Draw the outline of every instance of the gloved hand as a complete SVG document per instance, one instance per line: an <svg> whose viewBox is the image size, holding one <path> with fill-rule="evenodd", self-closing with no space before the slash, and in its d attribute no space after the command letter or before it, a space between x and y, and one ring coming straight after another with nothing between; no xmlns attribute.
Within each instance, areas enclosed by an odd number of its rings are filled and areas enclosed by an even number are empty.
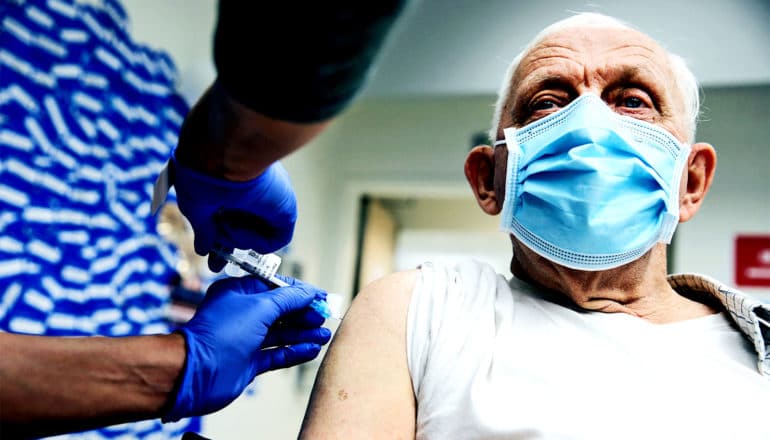
<svg viewBox="0 0 770 440"><path fill-rule="evenodd" d="M263 254L274 252L289 243L292 237L297 215L296 198L287 173L279 162L275 162L256 178L245 182L228 181L203 174L179 163L172 154L171 164L172 182L176 189L177 205L193 227L195 251L202 256L208 254L216 244L230 251L234 248L251 249ZM227 262L212 253L209 257L209 268L215 272L220 271Z"/></svg>
<svg viewBox="0 0 770 440"><path fill-rule="evenodd" d="M162 418L163 422L175 421L184 417L207 414L222 408L238 397L255 376L266 371L288 367L311 360L317 356L323 344L327 343L332 335L328 328L319 327L325 319L308 305L316 298L325 298L325 292L302 282L283 277L291 285L271 290L261 281L253 277L223 279L213 283L192 319L179 329L186 339L187 354L184 369L178 382L178 390L172 407Z"/></svg>

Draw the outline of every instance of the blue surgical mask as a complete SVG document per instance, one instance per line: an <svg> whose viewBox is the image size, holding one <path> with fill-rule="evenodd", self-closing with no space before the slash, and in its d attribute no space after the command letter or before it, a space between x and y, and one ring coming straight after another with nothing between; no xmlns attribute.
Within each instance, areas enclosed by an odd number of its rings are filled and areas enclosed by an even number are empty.
<svg viewBox="0 0 770 440"><path fill-rule="evenodd" d="M669 243L679 219L679 189L683 168L689 155L690 146L681 143L664 129L637 119L616 114L597 95L583 95L559 111L519 129L504 129L505 141L498 141L495 145L506 144L508 149L506 188L501 227L512 234L531 250L551 261L570 268L593 271L614 268L638 259L659 242Z"/></svg>

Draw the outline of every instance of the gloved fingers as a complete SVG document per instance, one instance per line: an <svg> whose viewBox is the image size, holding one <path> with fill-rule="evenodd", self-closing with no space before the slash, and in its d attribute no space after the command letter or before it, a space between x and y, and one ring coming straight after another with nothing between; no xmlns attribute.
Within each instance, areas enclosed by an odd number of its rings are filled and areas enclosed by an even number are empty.
<svg viewBox="0 0 770 440"><path fill-rule="evenodd" d="M226 260L215 253L211 252L208 258L208 267L212 272L217 273L221 271L227 265L227 260Z"/></svg>
<svg viewBox="0 0 770 440"><path fill-rule="evenodd" d="M282 317L307 307L314 300L314 294L305 290L292 287L286 287L260 292L254 288L259 286L260 282L252 277L224 279L222 284L218 284L215 292L218 296L221 292L236 291L245 298L249 299L241 306L249 308L259 312L259 321L267 328L274 326ZM225 281L235 284L224 284ZM204 298L204 304L209 299ZM209 292L213 291L210 287Z"/></svg>
<svg viewBox="0 0 770 440"><path fill-rule="evenodd" d="M275 329L271 328L261 346L263 348L282 346L304 343L312 343L322 345L327 344L331 337L331 332L328 328L321 327L313 329L283 328Z"/></svg>
<svg viewBox="0 0 770 440"><path fill-rule="evenodd" d="M248 275L250 276L228 278L233 280L241 286L242 293L247 294L262 294L268 292L275 294L282 289L286 289L297 292L302 292L302 296L310 295L313 293L307 289L299 288L291 286L283 287L277 287L271 282L267 281L260 277L255 275ZM286 312L283 316L288 316L301 311L301 308L296 311Z"/></svg>
<svg viewBox="0 0 770 440"><path fill-rule="evenodd" d="M322 300L326 300L328 295L326 291L311 284L305 282L301 280L293 278L289 276L281 274L276 274L275 277L283 281L291 286L314 292L315 294L315 299Z"/></svg>
<svg viewBox="0 0 770 440"><path fill-rule="evenodd" d="M271 301L276 307L281 318L295 312L297 312L309 306L311 302L315 299L315 292L295 286L274 289L259 295L260 298Z"/></svg>
<svg viewBox="0 0 770 440"><path fill-rule="evenodd" d="M326 299L328 295L326 291L313 285L286 275L280 274L276 274L275 276L290 285L300 287L306 290L310 290L314 291L316 295L316 299L322 300Z"/></svg>
<svg viewBox="0 0 770 440"><path fill-rule="evenodd" d="M223 217L222 226L224 231L221 239L224 244L229 244L242 249L252 249L257 252L263 254L276 251L289 244L293 236L295 220L292 216L284 219L273 219L275 223L270 224L256 216L242 213L236 216L232 216L228 212L227 217ZM242 219L248 216L248 220Z"/></svg>
<svg viewBox="0 0 770 440"><path fill-rule="evenodd" d="M198 306L195 314L191 320L195 320L195 316L208 310L215 304L223 304L223 302L231 302L239 297L248 296L252 298L243 298L239 300L241 305L237 310L233 311L239 313L249 310L261 311L259 313L267 315L265 325L268 328L280 317L281 311L274 305L272 301L258 298L261 294L269 291L273 287L256 277L250 277L226 277L217 280L208 287L202 301ZM228 296L231 299L221 299Z"/></svg>
<svg viewBox="0 0 770 440"><path fill-rule="evenodd" d="M292 214L285 218L279 216L275 218L267 219L257 214L240 209L231 209L219 210L211 220L216 229L216 244L225 249L232 251L233 248L246 249L252 249L259 253L267 253L275 251L287 245L292 239L296 217ZM216 273L226 264L225 260L216 256L209 256L209 268ZM215 244L210 242L211 247Z"/></svg>
<svg viewBox="0 0 770 440"><path fill-rule="evenodd" d="M240 278L244 284L244 292L248 294L258 294L263 293L267 291L275 290L276 288L273 284L266 281L258 276L253 276L249 276Z"/></svg>
<svg viewBox="0 0 770 440"><path fill-rule="evenodd" d="M193 227L194 237L194 248L196 253L201 256L207 255L213 247L215 235L215 228L212 222L211 225L206 227L199 226L197 227Z"/></svg>
<svg viewBox="0 0 770 440"><path fill-rule="evenodd" d="M277 273L275 276L290 285L293 285L302 283L304 283L299 280L289 276Z"/></svg>
<svg viewBox="0 0 770 440"><path fill-rule="evenodd" d="M288 314L281 318L281 322L294 326L303 327L307 328L320 326L325 322L325 318L315 309L309 307L298 311ZM290 285L306 290L311 291L315 293L314 300L325 300L327 297L327 292L302 281L285 275L277 274L275 276Z"/></svg>
<svg viewBox="0 0 770 440"><path fill-rule="evenodd" d="M319 327L325 320L318 312L309 307L314 299L324 296L322 291L305 284L276 288L256 276L246 276L220 279L210 286L204 298L204 303L212 301L216 298L229 292L241 295L251 296L254 306L263 311L263 323L269 327L273 326L311 328Z"/></svg>
<svg viewBox="0 0 770 440"><path fill-rule="evenodd" d="M326 320L319 312L312 308L308 307L295 312L292 312L285 315L280 319L280 323L275 325L306 328L315 328L321 326Z"/></svg>
<svg viewBox="0 0 770 440"><path fill-rule="evenodd" d="M204 302L227 292L244 295L259 294L270 291L273 287L258 277L254 276L247 276L243 277L228 277L217 280L213 283L209 287L204 298Z"/></svg>
<svg viewBox="0 0 770 440"><path fill-rule="evenodd" d="M272 370L294 366L314 359L319 353L321 349L320 345L312 343L301 343L292 346L278 347L266 349L259 351L258 370L257 374Z"/></svg>

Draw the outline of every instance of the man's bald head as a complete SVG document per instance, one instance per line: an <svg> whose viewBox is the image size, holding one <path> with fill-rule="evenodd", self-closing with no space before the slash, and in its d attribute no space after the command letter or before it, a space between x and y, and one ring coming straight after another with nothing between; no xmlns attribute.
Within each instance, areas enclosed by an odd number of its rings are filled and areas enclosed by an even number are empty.
<svg viewBox="0 0 770 440"><path fill-rule="evenodd" d="M501 86L490 132L491 139L500 139L503 127L520 126L527 116L517 104L530 97L522 95L533 92L523 87L535 88L564 81L563 75L573 76L572 81L594 81L594 91L604 97L601 93L606 87L598 88L597 81L602 78L591 78L590 75L604 75L607 69L614 68L627 80L626 85L633 86L640 69L647 68L647 73L654 73L648 80L662 82L659 92L667 93L667 110L676 114L667 115L669 120L676 119L677 135L683 142L694 143L695 128L699 111L699 87L696 79L679 56L669 53L653 39L614 18L592 12L576 15L550 25L534 38L510 65ZM572 59L573 63L555 63L551 66L542 66L564 55ZM574 70L594 68L593 72L585 72L584 78L578 78L577 72L558 71L570 68ZM578 91L573 84L569 101L575 98ZM581 51L583 60L569 52ZM617 77L613 81L620 82L623 78ZM650 51L645 57L643 51ZM638 49L635 53L631 45ZM615 40L609 43L608 38Z"/></svg>

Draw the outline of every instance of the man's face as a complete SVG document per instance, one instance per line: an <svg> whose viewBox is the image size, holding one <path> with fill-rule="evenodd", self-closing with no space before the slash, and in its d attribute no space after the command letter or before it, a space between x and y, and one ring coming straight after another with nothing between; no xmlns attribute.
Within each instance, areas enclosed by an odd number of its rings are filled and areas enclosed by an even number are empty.
<svg viewBox="0 0 770 440"><path fill-rule="evenodd" d="M551 35L534 47L522 60L513 76L511 93L504 108L497 136L499 140L504 138L502 130L507 127L520 127L542 118L564 107L579 96L588 93L593 93L602 98L616 113L629 116L663 127L681 141L687 139L683 98L677 87L666 53L660 46L647 36L634 30L603 28L570 28Z"/></svg>
<svg viewBox="0 0 770 440"><path fill-rule="evenodd" d="M500 124L497 128L497 140L504 139L503 129L509 127L522 127L561 109L581 95L592 93L600 97L613 111L662 127L684 143L687 139L684 99L678 88L666 52L653 40L641 33L630 29L606 28L571 28L549 35L524 56L512 78L511 90L501 116ZM505 181L507 154L506 148L494 148L495 161L494 186L500 204L505 196ZM533 260L543 260L513 239L514 253Z"/></svg>

